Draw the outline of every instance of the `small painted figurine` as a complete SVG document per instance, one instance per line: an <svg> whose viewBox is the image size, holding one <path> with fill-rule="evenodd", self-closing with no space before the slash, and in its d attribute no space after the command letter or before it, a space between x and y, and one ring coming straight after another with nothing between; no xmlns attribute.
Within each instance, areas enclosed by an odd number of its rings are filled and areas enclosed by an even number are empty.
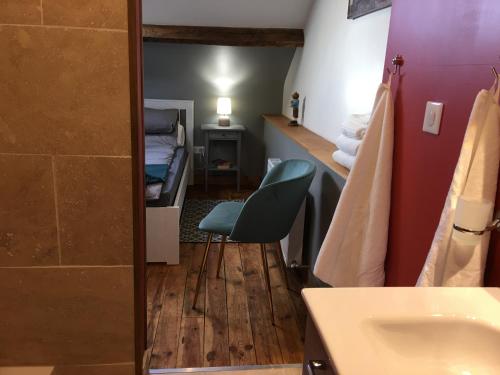
<svg viewBox="0 0 500 375"><path fill-rule="evenodd" d="M291 120L289 124L291 126L296 126L298 125L298 121L297 120L299 116L299 105L300 103L299 98L299 94L298 92L294 92L292 96L291 105L292 110L293 108L293 116L294 120Z"/></svg>

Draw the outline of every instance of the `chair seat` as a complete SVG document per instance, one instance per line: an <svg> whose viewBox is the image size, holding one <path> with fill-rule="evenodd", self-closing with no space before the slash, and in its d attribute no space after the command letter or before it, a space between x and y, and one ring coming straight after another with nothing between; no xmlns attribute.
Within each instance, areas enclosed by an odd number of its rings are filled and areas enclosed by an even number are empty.
<svg viewBox="0 0 500 375"><path fill-rule="evenodd" d="M224 202L217 205L199 224L199 230L206 232L224 235L230 235L233 229L235 223L241 211L244 204L243 202Z"/></svg>

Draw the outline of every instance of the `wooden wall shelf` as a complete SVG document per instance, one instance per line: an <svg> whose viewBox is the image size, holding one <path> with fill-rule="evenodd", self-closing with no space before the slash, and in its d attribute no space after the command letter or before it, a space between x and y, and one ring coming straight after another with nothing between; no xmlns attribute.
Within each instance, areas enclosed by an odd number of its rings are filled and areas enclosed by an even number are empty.
<svg viewBox="0 0 500 375"><path fill-rule="evenodd" d="M332 153L337 150L336 145L302 126L294 127L288 125L290 119L282 115L263 115L266 122L278 129L286 136L303 148L307 150L309 154L324 164L337 174L346 180L349 173L348 169L335 162L332 158Z"/></svg>

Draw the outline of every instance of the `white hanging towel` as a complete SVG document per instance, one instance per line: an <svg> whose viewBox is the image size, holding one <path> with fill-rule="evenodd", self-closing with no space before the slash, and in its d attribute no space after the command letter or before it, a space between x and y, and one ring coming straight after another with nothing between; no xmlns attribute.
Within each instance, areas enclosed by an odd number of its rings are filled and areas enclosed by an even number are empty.
<svg viewBox="0 0 500 375"><path fill-rule="evenodd" d="M416 286L482 286L484 271L490 236L489 232L482 235L482 239L475 245L467 245L453 238L453 225L455 221L455 213L459 197L474 201L480 201L495 202L500 158L500 112L498 103L500 92L500 86L495 90L483 90L477 95L469 121L458 162L437 229L426 261ZM493 209L492 206L489 215L492 219Z"/></svg>
<svg viewBox="0 0 500 375"><path fill-rule="evenodd" d="M393 104L390 83L380 85L376 97L372 113L364 140L360 147L353 167L350 172L336 208L333 219L323 243L314 268L314 274L324 282L336 287L383 286L385 277L384 262L386 253L390 206L394 128Z"/></svg>

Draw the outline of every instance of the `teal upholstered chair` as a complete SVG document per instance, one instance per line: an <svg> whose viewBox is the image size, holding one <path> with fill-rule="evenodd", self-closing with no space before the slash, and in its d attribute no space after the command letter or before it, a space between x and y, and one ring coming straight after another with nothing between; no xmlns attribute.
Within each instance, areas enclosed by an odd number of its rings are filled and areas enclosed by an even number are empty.
<svg viewBox="0 0 500 375"><path fill-rule="evenodd" d="M235 242L257 243L261 244L261 252L271 307L272 320L274 325L274 316L267 258L264 243L278 242L287 236L305 198L315 173L315 166L310 162L303 160L287 160L275 166L264 178L258 190L253 193L245 202L224 202L216 206L199 224L199 229L209 234L198 278L193 305L195 309L201 283L202 275L206 268L206 262L213 234L223 235L219 253L217 274L218 278L223 257L225 243L228 237ZM278 245L278 258L285 273L284 263L280 248Z"/></svg>

